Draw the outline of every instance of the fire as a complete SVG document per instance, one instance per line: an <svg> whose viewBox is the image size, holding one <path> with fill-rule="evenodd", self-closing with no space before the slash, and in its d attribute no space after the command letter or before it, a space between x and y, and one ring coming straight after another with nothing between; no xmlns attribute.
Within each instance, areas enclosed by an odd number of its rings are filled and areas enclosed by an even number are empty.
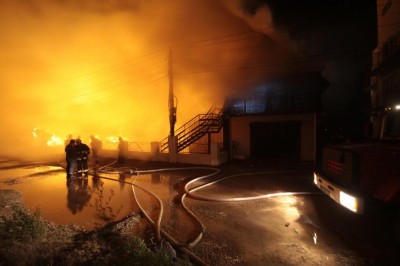
<svg viewBox="0 0 400 266"><path fill-rule="evenodd" d="M64 144L64 141L60 138L53 134L48 133L47 131L42 129L38 127L37 127L32 130L32 136L40 142L42 146L43 145L45 144L48 146L60 146Z"/></svg>
<svg viewBox="0 0 400 266"><path fill-rule="evenodd" d="M119 142L119 138L114 136L108 136L110 137L106 137L105 139L110 142L112 143L116 143Z"/></svg>
<svg viewBox="0 0 400 266"><path fill-rule="evenodd" d="M50 146L60 146L64 144L62 143L64 143L62 139L58 137L53 134L49 140L47 141L47 145Z"/></svg>
<svg viewBox="0 0 400 266"><path fill-rule="evenodd" d="M217 36L229 35L244 30L231 27L216 28L212 20L193 20L197 32L181 23L189 13L187 8L194 9L192 1L157 1L157 8L152 4L140 1L126 5L126 0L104 1L88 1L83 4L79 1L53 1L50 5L47 1L34 0L30 1L1 1L0 16L2 37L8 42L0 42L0 84L2 96L0 100L3 113L9 112L1 117L2 130L0 140L3 153L21 155L47 153L49 149L41 149L52 145L61 152L58 136L75 135L86 141L91 134L102 136L117 136L104 139L106 145L113 147L118 143L118 134L122 134L132 141L139 142L160 141L169 135L168 93L170 86L169 80L173 81L174 93L179 100L176 129L200 113L205 113L214 103L222 98L224 88L231 88L231 77L216 71L207 72L208 65L218 70L217 64L221 58L219 45L204 49L194 48L193 53L177 47L202 40L210 40ZM204 6L200 4L202 14L209 16L210 12L216 17L232 18L230 13L214 12L214 5L219 8L220 4L212 1ZM174 48L174 56L169 57L169 48ZM39 124L42 128L33 130ZM224 85L225 78L229 84Z"/></svg>
<svg viewBox="0 0 400 266"><path fill-rule="evenodd" d="M32 134L34 138L37 138L38 136L38 132L39 128L35 128L32 130Z"/></svg>

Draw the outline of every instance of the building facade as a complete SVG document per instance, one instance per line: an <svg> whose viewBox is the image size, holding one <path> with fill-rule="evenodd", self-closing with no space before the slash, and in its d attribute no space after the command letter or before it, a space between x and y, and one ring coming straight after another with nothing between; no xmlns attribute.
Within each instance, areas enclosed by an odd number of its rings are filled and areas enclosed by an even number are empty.
<svg viewBox="0 0 400 266"><path fill-rule="evenodd" d="M371 89L372 111L371 122L373 126L373 132L372 134L374 138L396 138L400 137L400 49L400 3L392 0L377 0L378 41L378 45L374 53L374 62L371 81Z"/></svg>
<svg viewBox="0 0 400 266"><path fill-rule="evenodd" d="M300 73L271 80L251 90L244 95L236 95L228 97L225 103L224 141L224 146L228 151L230 159L283 159L309 161L314 161L316 145L316 132L317 114L320 110L321 92L324 82L319 72L314 73Z"/></svg>

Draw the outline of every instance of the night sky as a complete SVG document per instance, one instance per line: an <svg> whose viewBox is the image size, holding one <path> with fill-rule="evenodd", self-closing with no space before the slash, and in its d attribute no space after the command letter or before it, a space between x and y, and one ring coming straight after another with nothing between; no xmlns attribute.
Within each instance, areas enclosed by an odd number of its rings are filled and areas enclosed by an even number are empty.
<svg viewBox="0 0 400 266"><path fill-rule="evenodd" d="M310 64L319 64L326 70L322 72L331 85L324 96L324 107L327 112L347 112L350 108L354 107L354 103L359 101L365 75L371 68L371 54L377 43L376 8L376 1L339 0L317 1L313 0L297 1L284 0L280 1L259 1L244 1L246 9L249 14L255 14L267 5L271 11L273 19L273 25L277 30L287 33L297 52L303 54Z"/></svg>
<svg viewBox="0 0 400 266"><path fill-rule="evenodd" d="M334 126L344 128L350 138L362 138L365 133L365 125L369 120L369 105L370 101L368 92L369 76L372 65L372 54L377 44L377 12L376 1L348 0L340 0L316 1L312 0L296 1L285 0L281 1L265 0L256 0L252 1L244 1L243 5L249 14L255 15L267 6L272 15L273 27L278 31L286 33L293 46L293 50L304 57L302 66L322 68L322 77L330 84L322 93L322 112L332 118Z"/></svg>

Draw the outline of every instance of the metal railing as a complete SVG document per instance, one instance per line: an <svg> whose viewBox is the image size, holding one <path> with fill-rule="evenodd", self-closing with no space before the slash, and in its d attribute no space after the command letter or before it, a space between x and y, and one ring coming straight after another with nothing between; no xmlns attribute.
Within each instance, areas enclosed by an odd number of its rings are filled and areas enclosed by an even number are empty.
<svg viewBox="0 0 400 266"><path fill-rule="evenodd" d="M209 133L217 133L221 130L223 121L223 109L213 106L206 114L201 114L197 115L183 125L175 131L175 136L177 137L178 145L178 152L182 151L187 152L187 147L188 147L204 136ZM168 136L160 142L160 152L169 152Z"/></svg>

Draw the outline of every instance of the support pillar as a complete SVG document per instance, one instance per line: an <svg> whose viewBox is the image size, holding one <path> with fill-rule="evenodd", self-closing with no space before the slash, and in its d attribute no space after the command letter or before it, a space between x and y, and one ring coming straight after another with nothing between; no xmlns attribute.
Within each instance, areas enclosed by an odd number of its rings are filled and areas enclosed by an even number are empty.
<svg viewBox="0 0 400 266"><path fill-rule="evenodd" d="M175 136L171 136L171 134L168 138L169 150L169 161L170 163L174 163L178 162L178 145L177 137Z"/></svg>
<svg viewBox="0 0 400 266"><path fill-rule="evenodd" d="M158 161L160 152L160 142L151 142L151 152L152 160L154 161Z"/></svg>

